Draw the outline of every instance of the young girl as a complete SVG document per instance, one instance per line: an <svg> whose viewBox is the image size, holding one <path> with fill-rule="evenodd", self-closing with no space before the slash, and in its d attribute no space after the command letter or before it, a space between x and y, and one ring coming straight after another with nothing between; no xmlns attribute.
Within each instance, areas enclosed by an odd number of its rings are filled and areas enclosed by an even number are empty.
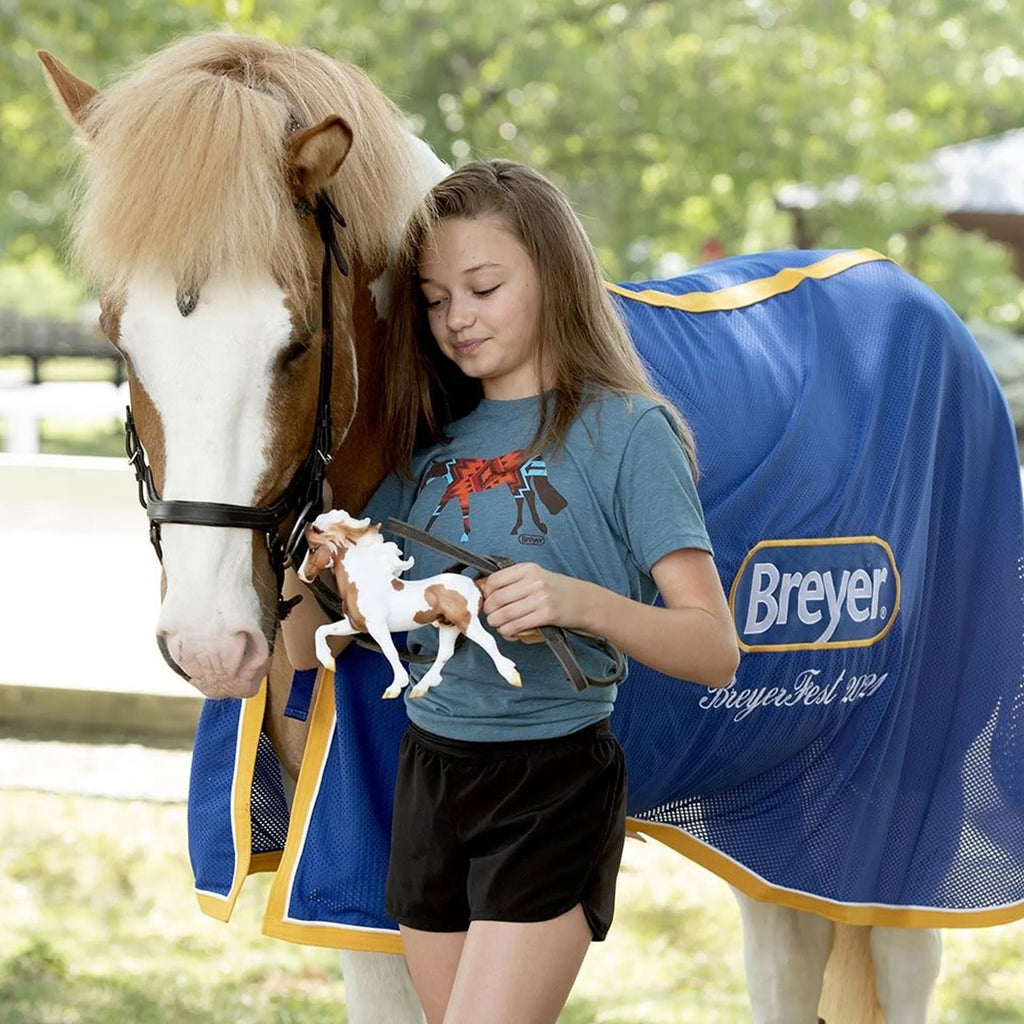
<svg viewBox="0 0 1024 1024"><path fill-rule="evenodd" d="M513 162L493 161L465 165L432 189L425 215L410 227L392 310L384 439L400 470L387 478L362 514L384 521L390 514L481 554L504 555L518 563L481 580L486 622L522 675L522 689L511 688L476 645L464 644L445 666L443 684L407 704L410 722L400 753L386 899L389 912L399 923L412 978L430 1024L540 1024L557 1020L591 940L603 940L611 923L616 876L624 843L625 775L622 752L608 728L616 687L573 690L547 645L513 642L544 624L558 625L605 637L626 654L665 673L711 688L729 684L739 660L734 629L713 560L695 487L693 443L684 423L651 386L606 292L596 256L565 197L540 175ZM313 665L307 600L290 620L286 637L294 664ZM420 578L444 570L450 559L399 539ZM576 652L585 671L601 676L608 666L595 648L580 644ZM411 650L434 653L437 633L425 628L409 635Z"/></svg>

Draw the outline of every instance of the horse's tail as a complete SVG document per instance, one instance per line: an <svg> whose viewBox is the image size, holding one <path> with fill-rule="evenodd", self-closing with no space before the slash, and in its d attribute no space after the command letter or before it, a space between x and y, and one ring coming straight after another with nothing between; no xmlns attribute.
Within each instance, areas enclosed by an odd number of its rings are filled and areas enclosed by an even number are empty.
<svg viewBox="0 0 1024 1024"><path fill-rule="evenodd" d="M825 1024L885 1024L878 1000L875 982L875 972L869 944L870 929L866 927L836 924L833 946L825 970L819 1013Z"/></svg>

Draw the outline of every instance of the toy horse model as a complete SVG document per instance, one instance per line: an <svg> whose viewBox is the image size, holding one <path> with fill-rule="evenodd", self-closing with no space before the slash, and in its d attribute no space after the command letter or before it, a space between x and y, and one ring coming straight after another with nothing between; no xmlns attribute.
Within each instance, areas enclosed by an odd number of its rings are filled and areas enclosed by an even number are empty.
<svg viewBox="0 0 1024 1024"><path fill-rule="evenodd" d="M458 636L463 635L478 644L491 658L498 672L513 686L521 687L521 679L514 662L500 653L494 639L478 619L483 597L475 581L455 573L444 573L421 580L401 581L399 575L413 566L414 558L405 559L395 543L383 541L379 524L371 524L369 519L357 520L341 509L319 515L305 530L309 548L298 575L310 584L321 571L332 570L347 614L342 619L316 629L316 653L323 666L333 670L335 660L327 644L327 637L367 633L375 640L394 671L393 681L382 694L384 698L397 698L408 682L408 674L401 662L390 633L397 631L410 631L432 624L439 632L439 650L433 665L410 693L418 698L441 682L441 671L453 654Z"/></svg>

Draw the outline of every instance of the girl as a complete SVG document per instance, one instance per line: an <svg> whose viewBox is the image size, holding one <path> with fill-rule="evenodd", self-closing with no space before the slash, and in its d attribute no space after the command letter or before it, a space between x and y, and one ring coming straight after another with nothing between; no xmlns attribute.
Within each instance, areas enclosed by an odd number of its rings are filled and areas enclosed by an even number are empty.
<svg viewBox="0 0 1024 1024"><path fill-rule="evenodd" d="M695 486L694 445L685 424L650 384L606 291L595 253L565 197L541 175L509 161L465 165L432 189L425 213L410 226L398 272L387 351L389 390L384 419L385 443L400 469L387 478L362 514L381 520L394 516L481 553L505 556L519 563L482 579L485 620L522 675L522 689L510 688L475 644L463 645L447 664L443 684L407 704L411 724L401 746L386 897L389 913L399 922L410 971L429 1024L550 1024L560 1015L590 942L604 940L612 918L616 876L624 843L625 775L622 752L608 728L615 686L575 692L545 644L512 644L546 623L604 636L628 655L667 674L712 688L728 685L739 661L734 628L712 557ZM309 600L288 619L286 640L294 665L313 665ZM416 576L439 573L450 560L417 547ZM578 659L591 676L605 674L604 654L580 644ZM436 651L436 631L425 629L409 634L411 650Z"/></svg>

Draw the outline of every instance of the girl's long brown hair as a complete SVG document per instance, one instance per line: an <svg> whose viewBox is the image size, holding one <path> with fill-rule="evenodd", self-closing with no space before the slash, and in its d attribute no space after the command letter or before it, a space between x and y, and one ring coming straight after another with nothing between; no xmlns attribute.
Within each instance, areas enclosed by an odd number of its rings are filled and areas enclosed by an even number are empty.
<svg viewBox="0 0 1024 1024"><path fill-rule="evenodd" d="M692 433L675 408L655 389L634 348L623 321L610 299L594 249L566 197L540 173L512 161L494 160L466 164L438 183L428 196L424 211L410 222L398 259L387 343L385 349L387 390L383 428L385 444L396 465L408 473L413 448L445 439L445 426L475 408L483 394L480 382L465 376L438 349L427 324L425 303L419 287L418 264L424 242L434 225L453 218L496 217L527 251L537 271L542 289L538 333L537 367L546 367L538 430L529 447L532 453L559 448L586 401L603 392L647 397L662 404L673 418L695 474L696 462Z"/></svg>

